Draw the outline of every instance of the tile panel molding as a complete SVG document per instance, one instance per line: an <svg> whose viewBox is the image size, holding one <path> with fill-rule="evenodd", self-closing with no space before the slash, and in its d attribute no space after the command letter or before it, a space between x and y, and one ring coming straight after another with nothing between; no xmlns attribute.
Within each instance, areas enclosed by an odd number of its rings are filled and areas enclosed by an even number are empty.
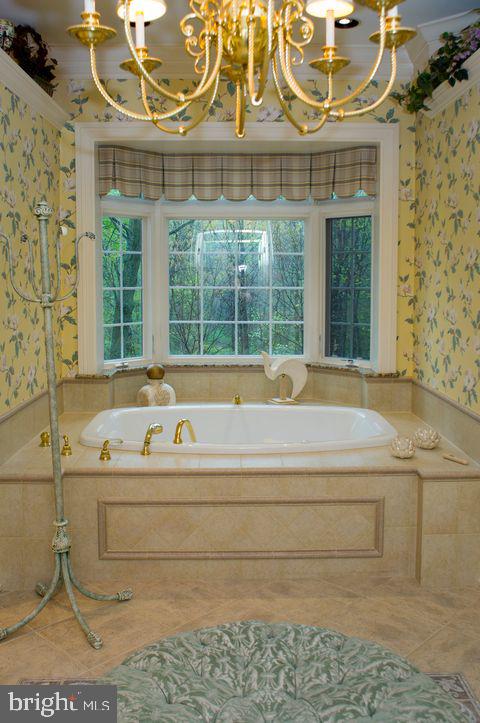
<svg viewBox="0 0 480 723"><path fill-rule="evenodd" d="M56 129L60 131L69 118L68 114L31 78L25 72L7 53L0 49L0 77L3 84L12 92L19 96L23 101L29 105L31 109L39 114L52 124Z"/></svg>
<svg viewBox="0 0 480 723"><path fill-rule="evenodd" d="M358 558L383 557L384 498L314 498L298 499L278 498L212 499L98 499L98 526L99 560L273 559ZM362 529L353 534L352 531L359 519L363 521ZM138 529L133 522L142 518L142 530ZM339 531L338 536L330 534L333 526ZM171 524L173 514L178 523L175 527ZM326 528L330 531L325 540ZM151 526L145 530L148 521Z"/></svg>

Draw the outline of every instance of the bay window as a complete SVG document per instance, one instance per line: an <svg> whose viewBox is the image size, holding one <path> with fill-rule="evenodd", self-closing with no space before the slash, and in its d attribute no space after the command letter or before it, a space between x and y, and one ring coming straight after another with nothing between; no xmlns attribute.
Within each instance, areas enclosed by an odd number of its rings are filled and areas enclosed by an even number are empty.
<svg viewBox="0 0 480 723"><path fill-rule="evenodd" d="M374 203L366 197L324 204L276 202L270 203L187 202L174 204L134 201L110 196L102 201L103 339L104 366L133 366L150 362L153 358L172 363L259 363L261 350L273 356L297 356L308 361L371 365L375 338L375 269Z"/></svg>

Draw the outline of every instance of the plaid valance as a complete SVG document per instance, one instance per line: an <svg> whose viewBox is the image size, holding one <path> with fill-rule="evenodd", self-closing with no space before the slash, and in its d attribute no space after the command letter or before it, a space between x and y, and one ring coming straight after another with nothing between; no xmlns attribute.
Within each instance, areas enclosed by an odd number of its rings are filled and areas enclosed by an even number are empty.
<svg viewBox="0 0 480 723"><path fill-rule="evenodd" d="M158 153L118 146L109 145L98 147L100 196L104 196L114 189L129 197L141 197L152 200L185 201L193 197L201 201L213 201L222 197L231 201L243 201L252 196L261 201L272 201L281 197L290 201L325 200L333 197L351 197L360 191L375 197L377 190L377 154L374 145L307 154L178 154Z"/></svg>

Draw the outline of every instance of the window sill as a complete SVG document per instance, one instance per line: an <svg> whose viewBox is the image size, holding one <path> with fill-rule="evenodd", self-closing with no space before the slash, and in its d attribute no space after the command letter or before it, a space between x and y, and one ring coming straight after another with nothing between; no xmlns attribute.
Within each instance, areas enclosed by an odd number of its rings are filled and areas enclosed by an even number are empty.
<svg viewBox="0 0 480 723"><path fill-rule="evenodd" d="M263 364L258 361L233 361L219 360L213 361L204 359L194 362L190 360L177 360L170 359L160 362L168 371L191 371L204 372L214 370L223 371L263 371ZM309 370L316 371L337 372L341 374L354 376L376 378L396 378L400 376L397 372L383 374L363 365L354 366L343 363L332 363L328 360L305 361ZM96 378L101 379L132 375L146 372L147 367L151 362L144 361L142 364L134 365L124 368L109 367L96 375L77 375L77 379L89 379Z"/></svg>

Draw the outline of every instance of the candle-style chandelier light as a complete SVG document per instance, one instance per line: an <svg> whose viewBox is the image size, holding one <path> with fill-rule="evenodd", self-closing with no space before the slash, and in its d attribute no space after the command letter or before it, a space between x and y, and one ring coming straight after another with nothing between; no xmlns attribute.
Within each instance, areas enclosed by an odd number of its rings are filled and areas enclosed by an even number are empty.
<svg viewBox="0 0 480 723"><path fill-rule="evenodd" d="M107 102L118 111L133 120L151 122L163 132L185 135L207 117L217 95L220 78L234 82L236 89L236 136L244 138L247 97L252 106L262 105L266 87L271 75L279 103L285 115L302 136L319 131L328 120L339 121L368 113L382 104L390 93L396 78L397 62L396 50L417 34L414 29L402 27L396 5L403 0L356 0L378 14L380 29L369 37L379 47L370 71L354 90L343 97L337 98L334 93L334 75L349 64L349 58L338 55L335 40L335 20L349 15L355 10L351 0L189 0L190 12L180 22L187 53L191 56L198 81L191 93L175 92L151 75L161 64L161 60L150 56L145 39L145 24L161 18L167 10L166 0L118 0L117 13L124 22L124 30L131 57L120 66L139 78L144 113L140 113L129 109L112 98L98 76L96 46L117 35L114 29L101 24L94 0L86 0L81 24L68 28L68 32L89 48L92 74L96 87ZM324 97L320 99L307 91L295 77L295 68L304 62L304 50L314 39L314 23L308 15L326 19L326 43L323 49L323 56L310 62L310 67L326 76ZM348 108L365 90L377 73L386 50L390 51L391 71L385 90L373 103L357 108ZM315 111L315 120L309 124L295 118L285 96L285 91ZM203 103L201 110L189 124L177 119L195 100ZM150 95L153 90L170 106L168 110L155 108ZM131 25L135 25L136 37L133 41Z"/></svg>

